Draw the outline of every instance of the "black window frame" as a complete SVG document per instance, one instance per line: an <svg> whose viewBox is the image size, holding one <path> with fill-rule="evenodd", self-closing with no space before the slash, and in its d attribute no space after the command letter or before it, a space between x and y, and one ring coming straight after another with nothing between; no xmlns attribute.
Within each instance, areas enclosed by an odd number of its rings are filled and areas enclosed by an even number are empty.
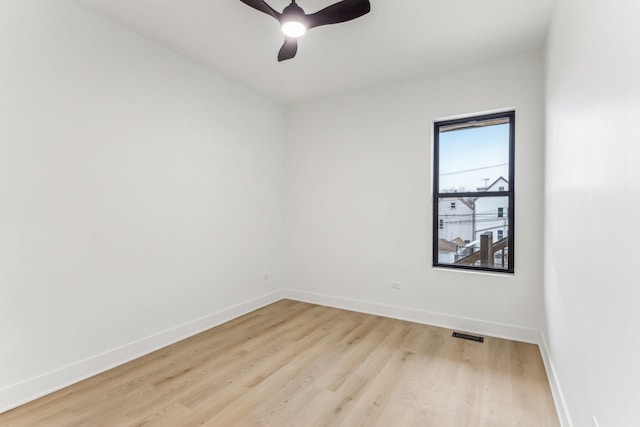
<svg viewBox="0 0 640 427"><path fill-rule="evenodd" d="M515 270L514 260L515 256L514 244L515 238L515 118L515 110L496 113L484 114L449 120L435 121L433 127L433 139L434 143L433 154L433 184L432 257L432 266L439 268L480 271L486 271L507 274L514 274ZM453 125L463 125L469 123L508 118L509 128L509 156L508 191L486 191L443 193L439 193L439 142L440 128ZM439 199L450 197L462 198L469 197L508 197L508 203L507 215L508 221L507 233L508 243L508 269L486 266L461 265L444 263L440 263L438 259L439 227Z"/></svg>

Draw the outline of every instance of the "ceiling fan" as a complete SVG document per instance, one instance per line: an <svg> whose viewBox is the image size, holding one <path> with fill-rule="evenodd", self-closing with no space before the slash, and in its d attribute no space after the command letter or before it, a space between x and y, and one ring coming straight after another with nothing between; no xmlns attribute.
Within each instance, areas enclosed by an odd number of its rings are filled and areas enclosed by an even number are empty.
<svg viewBox="0 0 640 427"><path fill-rule="evenodd" d="M278 54L278 61L283 61L295 57L297 50L297 38L304 34L308 30L320 26L349 21L364 15L370 11L370 4L369 0L343 0L327 7L319 11L308 15L296 4L296 0L293 0L281 13L275 10L263 0L241 0L242 2L255 9L273 17L279 22L285 35L285 40L283 45Z"/></svg>

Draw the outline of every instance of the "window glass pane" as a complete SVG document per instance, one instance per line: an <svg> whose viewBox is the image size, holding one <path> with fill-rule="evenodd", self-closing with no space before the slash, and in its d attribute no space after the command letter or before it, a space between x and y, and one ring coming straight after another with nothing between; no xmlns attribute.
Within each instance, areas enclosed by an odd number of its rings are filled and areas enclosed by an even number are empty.
<svg viewBox="0 0 640 427"><path fill-rule="evenodd" d="M508 197L496 197L485 196L465 198L438 198L439 225L438 236L438 264L451 264L508 269L508 231L509 227L508 210ZM452 202L456 202L456 209L451 209Z"/></svg>
<svg viewBox="0 0 640 427"><path fill-rule="evenodd" d="M439 135L439 192L443 193L460 192L492 191L508 191L509 185L509 122L482 126L477 122L473 122L467 127L460 126L441 127ZM489 121L486 123L496 123L496 121Z"/></svg>

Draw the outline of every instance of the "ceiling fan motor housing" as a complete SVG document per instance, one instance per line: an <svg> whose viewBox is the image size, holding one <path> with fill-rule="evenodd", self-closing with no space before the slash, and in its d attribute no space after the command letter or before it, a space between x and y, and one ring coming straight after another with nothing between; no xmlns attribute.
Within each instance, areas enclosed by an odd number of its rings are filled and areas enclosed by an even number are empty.
<svg viewBox="0 0 640 427"><path fill-rule="evenodd" d="M308 24L304 10L300 7L294 1L284 9L280 20L283 25L288 22L298 22L302 24L306 27L308 27Z"/></svg>

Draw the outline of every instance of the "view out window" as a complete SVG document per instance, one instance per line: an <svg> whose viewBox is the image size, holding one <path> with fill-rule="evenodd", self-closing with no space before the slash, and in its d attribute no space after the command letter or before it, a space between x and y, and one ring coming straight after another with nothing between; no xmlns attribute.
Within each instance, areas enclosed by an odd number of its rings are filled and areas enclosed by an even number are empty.
<svg viewBox="0 0 640 427"><path fill-rule="evenodd" d="M434 124L433 257L433 266L514 273L514 267L514 176L515 112L505 112L461 119L442 121Z"/></svg>
<svg viewBox="0 0 640 427"><path fill-rule="evenodd" d="M451 202L450 207L450 209L456 209L456 204L455 202Z"/></svg>

